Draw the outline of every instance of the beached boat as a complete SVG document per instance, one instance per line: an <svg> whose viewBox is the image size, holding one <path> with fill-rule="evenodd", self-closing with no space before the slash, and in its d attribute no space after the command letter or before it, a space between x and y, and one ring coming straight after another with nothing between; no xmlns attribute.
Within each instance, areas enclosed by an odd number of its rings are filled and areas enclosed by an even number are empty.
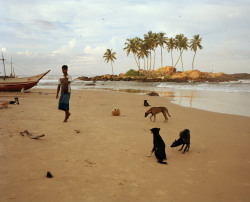
<svg viewBox="0 0 250 202"><path fill-rule="evenodd" d="M26 90L31 88L37 84L44 76L50 72L50 70L47 71L47 72L37 75L29 77L15 78L17 77L0 77L0 91L21 91L22 89Z"/></svg>
<svg viewBox="0 0 250 202"><path fill-rule="evenodd" d="M29 89L36 85L44 76L50 72L50 70L47 71L47 72L37 75L34 76L17 78L18 77L13 76L12 71L12 66L11 69L11 76L6 76L5 66L4 61L5 60L2 53L2 59L0 59L1 60L3 61L4 71L4 76L1 76L0 79L0 91L21 91L22 89L25 90Z"/></svg>

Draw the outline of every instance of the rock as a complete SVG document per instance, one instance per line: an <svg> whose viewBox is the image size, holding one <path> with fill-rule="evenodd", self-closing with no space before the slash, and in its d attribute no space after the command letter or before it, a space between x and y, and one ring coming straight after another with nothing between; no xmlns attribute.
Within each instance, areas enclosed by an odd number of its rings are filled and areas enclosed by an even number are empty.
<svg viewBox="0 0 250 202"><path fill-rule="evenodd" d="M77 78L78 80L87 81L91 80L91 78L83 76Z"/></svg>
<svg viewBox="0 0 250 202"><path fill-rule="evenodd" d="M157 69L156 71L164 74L171 74L176 72L176 68L175 68L171 66L165 66L167 67L162 67Z"/></svg>
<svg viewBox="0 0 250 202"><path fill-rule="evenodd" d="M119 77L124 78L126 74L125 73L121 73L120 72Z"/></svg>
<svg viewBox="0 0 250 202"><path fill-rule="evenodd" d="M89 83L85 84L85 86L95 86L97 84L93 83Z"/></svg>
<svg viewBox="0 0 250 202"><path fill-rule="evenodd" d="M151 92L146 95L153 96L159 96L159 94L155 92Z"/></svg>

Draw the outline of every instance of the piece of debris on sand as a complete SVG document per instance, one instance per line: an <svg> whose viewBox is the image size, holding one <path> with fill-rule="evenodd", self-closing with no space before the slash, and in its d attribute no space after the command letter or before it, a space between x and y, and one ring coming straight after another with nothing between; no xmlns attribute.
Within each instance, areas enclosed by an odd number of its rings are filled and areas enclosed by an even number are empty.
<svg viewBox="0 0 250 202"><path fill-rule="evenodd" d="M24 131L19 133L23 136L25 136L25 135L30 138L33 139L38 139L45 136L45 134L39 135L34 135L32 134L27 130Z"/></svg>

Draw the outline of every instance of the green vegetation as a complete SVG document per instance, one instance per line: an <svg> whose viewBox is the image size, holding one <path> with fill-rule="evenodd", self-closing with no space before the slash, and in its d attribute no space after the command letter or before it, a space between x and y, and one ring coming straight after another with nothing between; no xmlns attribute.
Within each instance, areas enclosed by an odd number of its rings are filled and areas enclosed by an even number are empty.
<svg viewBox="0 0 250 202"><path fill-rule="evenodd" d="M130 70L126 72L125 76L132 77L136 77L140 76L140 72L133 69L130 69Z"/></svg>

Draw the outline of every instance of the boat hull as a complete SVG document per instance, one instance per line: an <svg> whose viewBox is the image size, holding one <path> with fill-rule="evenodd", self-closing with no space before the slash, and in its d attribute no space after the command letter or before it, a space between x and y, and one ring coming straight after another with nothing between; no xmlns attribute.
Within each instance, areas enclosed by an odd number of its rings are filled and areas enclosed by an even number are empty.
<svg viewBox="0 0 250 202"><path fill-rule="evenodd" d="M8 77L4 78L0 78L0 91L21 91L22 89L26 90L31 88L35 86L50 70L42 74L36 75L31 77L15 78L10 78Z"/></svg>

